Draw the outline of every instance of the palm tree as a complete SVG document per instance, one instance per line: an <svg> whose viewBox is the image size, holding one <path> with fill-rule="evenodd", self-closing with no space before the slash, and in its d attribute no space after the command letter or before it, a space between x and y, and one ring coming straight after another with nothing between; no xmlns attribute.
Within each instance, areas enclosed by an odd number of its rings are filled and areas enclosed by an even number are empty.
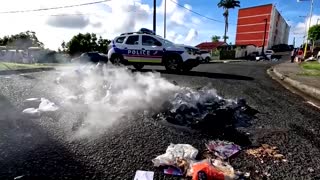
<svg viewBox="0 0 320 180"><path fill-rule="evenodd" d="M229 9L234 9L236 7L240 7L240 1L236 0L219 0L221 1L217 4L219 8L223 8L224 10L223 17L224 15L225 21L225 30L223 40L224 38L224 42L226 42L227 38L226 39L227 35L228 27L229 22L228 24Z"/></svg>
<svg viewBox="0 0 320 180"><path fill-rule="evenodd" d="M219 41L221 37L216 35L212 36L211 40L212 38L212 42L219 42Z"/></svg>

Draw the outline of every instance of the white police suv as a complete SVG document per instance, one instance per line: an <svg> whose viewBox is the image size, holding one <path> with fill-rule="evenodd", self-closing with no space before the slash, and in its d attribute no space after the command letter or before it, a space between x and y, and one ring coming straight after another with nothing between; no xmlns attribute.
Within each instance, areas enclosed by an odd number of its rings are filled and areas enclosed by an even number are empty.
<svg viewBox="0 0 320 180"><path fill-rule="evenodd" d="M110 62L117 65L121 64L128 65L133 65L137 69L142 69L144 65L164 65L168 71L188 71L195 67L199 65L201 59L200 52L197 48L191 46L179 45L173 43L157 35L153 31L143 28L138 31L139 32L124 33L114 39L111 43L108 53L108 58Z"/></svg>

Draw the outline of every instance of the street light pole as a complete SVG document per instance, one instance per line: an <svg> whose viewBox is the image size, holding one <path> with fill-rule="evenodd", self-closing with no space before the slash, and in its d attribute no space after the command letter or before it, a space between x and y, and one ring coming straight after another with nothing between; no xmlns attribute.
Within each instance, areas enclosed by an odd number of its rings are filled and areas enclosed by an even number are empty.
<svg viewBox="0 0 320 180"><path fill-rule="evenodd" d="M166 38L166 0L164 0L164 38Z"/></svg>
<svg viewBox="0 0 320 180"><path fill-rule="evenodd" d="M266 37L267 25L268 19L266 18L264 19L265 23L264 36L263 40L262 51L262 56L266 55L265 54L264 52L265 46L265 41Z"/></svg>
<svg viewBox="0 0 320 180"><path fill-rule="evenodd" d="M156 32L156 0L154 0L153 3L153 30L155 34Z"/></svg>

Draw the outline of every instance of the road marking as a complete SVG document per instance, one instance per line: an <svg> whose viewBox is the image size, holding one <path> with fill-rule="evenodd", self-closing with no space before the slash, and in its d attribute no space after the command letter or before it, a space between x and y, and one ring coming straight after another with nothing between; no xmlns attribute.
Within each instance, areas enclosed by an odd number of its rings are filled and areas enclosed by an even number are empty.
<svg viewBox="0 0 320 180"><path fill-rule="evenodd" d="M307 103L319 109L320 109L320 106L319 106L314 103L310 101L307 101Z"/></svg>

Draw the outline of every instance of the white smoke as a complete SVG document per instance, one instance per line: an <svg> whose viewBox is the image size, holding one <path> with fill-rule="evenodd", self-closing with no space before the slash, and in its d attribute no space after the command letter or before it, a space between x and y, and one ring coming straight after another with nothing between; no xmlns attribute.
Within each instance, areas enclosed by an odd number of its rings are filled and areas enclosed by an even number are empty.
<svg viewBox="0 0 320 180"><path fill-rule="evenodd" d="M111 65L106 66L96 65L89 66L77 67L75 69L64 72L57 80L57 89L53 92L57 92L57 96L61 96L66 101L61 105L75 111L80 108L85 110L83 121L75 133L76 137L85 137L98 135L106 131L111 125L120 120L127 119L140 111L149 110L156 110L160 109L164 102L168 100L175 92L179 90L179 87L161 77L159 73L148 72L148 73L133 72L123 67L115 67Z"/></svg>

